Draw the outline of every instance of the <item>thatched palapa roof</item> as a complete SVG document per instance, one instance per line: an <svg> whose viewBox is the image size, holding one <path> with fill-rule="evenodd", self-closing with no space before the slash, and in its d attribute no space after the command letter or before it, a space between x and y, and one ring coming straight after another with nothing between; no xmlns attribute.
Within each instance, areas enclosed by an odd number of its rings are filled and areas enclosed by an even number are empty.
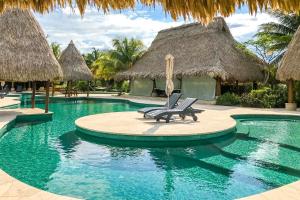
<svg viewBox="0 0 300 200"><path fill-rule="evenodd" d="M300 1L296 0L225 0L174 0L107 0L103 1L95 0L78 0L74 1L70 0L29 0L0 0L0 12L6 8L15 7L30 9L43 13L53 10L58 7L64 7L67 5L73 8L77 6L81 14L83 14L88 5L92 6L104 11L126 9L135 7L137 2L141 3L147 6L154 6L157 4L163 8L165 12L170 14L174 20L182 16L185 18L192 17L206 23L213 19L217 15L219 14L225 17L235 13L235 9L248 4L249 14L257 13L257 11L266 10L270 8L275 9L279 9L286 12L300 12Z"/></svg>
<svg viewBox="0 0 300 200"><path fill-rule="evenodd" d="M280 63L280 65L277 72L277 79L282 80L280 81L293 80L300 80L300 27L299 27L288 47L288 49Z"/></svg>
<svg viewBox="0 0 300 200"><path fill-rule="evenodd" d="M14 9L13 10L9 10L0 15L0 80L25 82L26 81L45 81L54 79L63 76L60 67L51 50L40 26L33 16L31 12Z"/></svg>
<svg viewBox="0 0 300 200"><path fill-rule="evenodd" d="M198 23L194 23L160 31L146 53L135 64L132 68L127 71L119 73L116 77L118 79L143 78L157 78L165 76L165 61L164 57L168 54L174 55L174 73L176 77L187 76L195 76L208 75L211 77L219 77L226 81L230 81L237 80L242 82L253 81L258 81L263 79L263 75L262 70L265 64L259 58L254 55L250 54L238 46L239 45L234 39L224 19L219 17L207 26L204 26Z"/></svg>
<svg viewBox="0 0 300 200"><path fill-rule="evenodd" d="M67 81L72 80L92 80L93 76L91 71L86 64L85 60L84 59L77 48L75 46L73 42L74 41L71 41L68 46L62 53L59 59L59 62L61 66L63 73L63 80Z"/></svg>

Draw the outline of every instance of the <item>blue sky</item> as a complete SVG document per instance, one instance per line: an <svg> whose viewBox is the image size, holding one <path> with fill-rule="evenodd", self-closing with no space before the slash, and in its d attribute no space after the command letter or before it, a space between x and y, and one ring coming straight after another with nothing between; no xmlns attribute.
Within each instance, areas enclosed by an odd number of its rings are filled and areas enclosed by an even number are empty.
<svg viewBox="0 0 300 200"><path fill-rule="evenodd" d="M193 20L187 21L180 19L176 21L172 20L170 16L166 15L160 6L152 7L146 7L139 4L134 10L114 11L106 14L94 8L88 8L84 16L81 17L77 9L72 10L69 8L58 9L51 13L42 15L36 13L35 15L42 26L49 42L55 42L60 43L64 49L72 39L81 52L85 53L89 51L94 47L100 49L106 49L111 48L111 41L115 38L132 37L140 39L144 42L146 46L149 46L159 30L167 28L181 25L181 24L193 22ZM274 21L267 13L259 13L255 16L249 15L246 7L242 7L233 15L225 19L228 24L231 31L236 40L243 41L250 39L257 30L258 26L263 23Z"/></svg>

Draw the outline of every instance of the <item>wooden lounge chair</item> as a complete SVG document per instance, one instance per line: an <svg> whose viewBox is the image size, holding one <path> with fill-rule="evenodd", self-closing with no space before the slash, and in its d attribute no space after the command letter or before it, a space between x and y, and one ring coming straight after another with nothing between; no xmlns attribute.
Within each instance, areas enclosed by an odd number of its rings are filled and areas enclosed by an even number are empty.
<svg viewBox="0 0 300 200"><path fill-rule="evenodd" d="M200 113L204 110L194 109L191 106L198 100L195 98L188 98L184 100L184 101L174 108L173 109L157 110L152 111L145 114L146 116L147 117L152 118L157 120L155 121L160 121L161 119L166 120L166 123L169 123L170 120L173 115L178 115L183 119L185 119L186 116L191 116L195 122L199 118L194 114L199 113Z"/></svg>
<svg viewBox="0 0 300 200"><path fill-rule="evenodd" d="M138 110L139 113L143 113L145 118L145 114L152 111L157 110L163 110L170 109L174 108L177 104L178 101L182 95L181 93L174 93L170 96L169 101L169 102L167 101L164 106L158 107L149 107L143 108Z"/></svg>

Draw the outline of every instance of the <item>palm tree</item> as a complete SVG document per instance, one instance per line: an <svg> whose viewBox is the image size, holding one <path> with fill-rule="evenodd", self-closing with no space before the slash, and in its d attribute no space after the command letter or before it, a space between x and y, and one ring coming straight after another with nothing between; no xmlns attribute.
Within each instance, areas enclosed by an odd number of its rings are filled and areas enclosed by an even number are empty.
<svg viewBox="0 0 300 200"><path fill-rule="evenodd" d="M117 72L118 71L116 66L118 61L116 59L112 59L110 51L105 53L104 53L91 65L96 69L96 76L106 81L110 81Z"/></svg>
<svg viewBox="0 0 300 200"><path fill-rule="evenodd" d="M51 48L56 59L58 60L61 53L61 48L60 44L56 43L57 42L52 42L50 45Z"/></svg>
<svg viewBox="0 0 300 200"><path fill-rule="evenodd" d="M263 38L269 38L268 45L268 49L267 49L270 53L277 52L278 56L273 60L274 63L278 63L286 51L289 44L293 36L300 24L300 16L294 13L290 13L288 14L278 11L272 11L270 12L269 12L271 16L275 18L279 22L275 22L265 23L261 25L260 26L259 31L256 35L258 39Z"/></svg>
<svg viewBox="0 0 300 200"><path fill-rule="evenodd" d="M124 38L123 40L115 39L112 41L114 49L111 52L111 57L114 59L118 61L116 67L120 70L125 70L131 68L136 61L142 56L145 51L145 47L142 41L140 40L135 39L131 38L131 39Z"/></svg>

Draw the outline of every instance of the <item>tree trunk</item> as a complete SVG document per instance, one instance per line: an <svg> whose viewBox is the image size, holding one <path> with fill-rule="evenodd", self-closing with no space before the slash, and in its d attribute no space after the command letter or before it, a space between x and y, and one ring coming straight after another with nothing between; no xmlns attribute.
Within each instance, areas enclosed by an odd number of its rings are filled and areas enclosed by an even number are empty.
<svg viewBox="0 0 300 200"><path fill-rule="evenodd" d="M36 83L34 80L32 83L32 90L31 103L31 107L34 108L35 108L35 101L36 87Z"/></svg>
<svg viewBox="0 0 300 200"><path fill-rule="evenodd" d="M55 82L53 80L52 85L52 98L54 96L55 92Z"/></svg>
<svg viewBox="0 0 300 200"><path fill-rule="evenodd" d="M291 79L287 81L288 91L288 103L294 103L294 93L295 95L294 90L294 81Z"/></svg>
<svg viewBox="0 0 300 200"><path fill-rule="evenodd" d="M87 93L87 97L89 97L90 89L90 81L88 81L88 86Z"/></svg>
<svg viewBox="0 0 300 200"><path fill-rule="evenodd" d="M221 85L222 81L220 77L217 77L216 80L216 88L215 95L216 97L221 96Z"/></svg>
<svg viewBox="0 0 300 200"><path fill-rule="evenodd" d="M50 83L48 80L46 83L46 92L45 107L45 113L48 113L49 107L49 89Z"/></svg>

